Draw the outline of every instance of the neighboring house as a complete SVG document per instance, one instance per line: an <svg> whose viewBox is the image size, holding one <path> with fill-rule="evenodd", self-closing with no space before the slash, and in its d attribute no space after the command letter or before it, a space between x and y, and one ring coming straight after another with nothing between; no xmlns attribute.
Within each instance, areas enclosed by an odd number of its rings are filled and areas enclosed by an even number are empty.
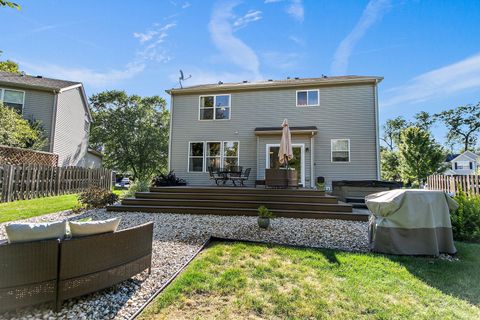
<svg viewBox="0 0 480 320"><path fill-rule="evenodd" d="M450 167L443 173L446 175L472 175L476 174L477 170L480 166L480 155L474 153L470 151L466 151L461 154L454 154L448 155L444 163Z"/></svg>
<svg viewBox="0 0 480 320"><path fill-rule="evenodd" d="M289 165L298 170L301 184L306 187L314 187L318 176L324 177L328 187L335 180L349 180L380 179L377 84L384 78L372 76L343 76L334 77L276 80L252 82L210 84L167 90L171 97L171 117L169 149L169 167L180 177L185 178L190 185L210 185L208 166L221 168L231 164L253 169L248 183L251 187L257 180L264 180L265 168L278 167L278 154L282 121L287 118L291 129L295 159Z"/></svg>
<svg viewBox="0 0 480 320"><path fill-rule="evenodd" d="M88 153L89 130L92 119L83 86L80 82L76 82L46 78L38 76L0 72L0 100L3 104L13 108L22 114L25 119L40 120L48 138L48 144L43 151L59 154L58 166L82 166L86 163L92 163L91 157L96 157L95 167L102 163L97 154Z"/></svg>

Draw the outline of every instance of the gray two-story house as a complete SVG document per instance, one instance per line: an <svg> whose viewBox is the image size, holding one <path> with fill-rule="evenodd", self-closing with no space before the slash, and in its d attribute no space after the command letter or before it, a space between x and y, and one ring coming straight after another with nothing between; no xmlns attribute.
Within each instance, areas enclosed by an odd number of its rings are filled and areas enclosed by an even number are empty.
<svg viewBox="0 0 480 320"><path fill-rule="evenodd" d="M221 168L233 165L252 169L248 185L253 186L256 180L263 181L266 168L279 167L278 154L282 120L288 119L292 135L294 158L289 165L298 171L300 184L305 187L315 187L317 177L324 177L327 187L335 180L380 179L378 107L377 85L384 78L373 76L341 76L337 77L301 78L249 82L208 84L167 90L171 97L171 117L169 149L169 168L191 185L211 185L208 167Z"/></svg>
<svg viewBox="0 0 480 320"><path fill-rule="evenodd" d="M49 142L44 151L58 154L58 166L67 166L97 167L101 166L101 154L88 148L90 124L92 120L86 95L83 86L80 82L61 80L29 75L0 72L0 102L16 110L26 119L40 121Z"/></svg>

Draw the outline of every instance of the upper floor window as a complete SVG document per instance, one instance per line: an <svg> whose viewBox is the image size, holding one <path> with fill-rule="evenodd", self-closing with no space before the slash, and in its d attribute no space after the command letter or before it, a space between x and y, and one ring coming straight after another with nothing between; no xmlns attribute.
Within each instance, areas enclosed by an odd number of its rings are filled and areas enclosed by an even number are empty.
<svg viewBox="0 0 480 320"><path fill-rule="evenodd" d="M231 98L230 95L210 95L208 96L200 96L199 116L199 120L226 120L230 119L230 110L231 106L230 102Z"/></svg>
<svg viewBox="0 0 480 320"><path fill-rule="evenodd" d="M350 160L350 140L348 139L332 139L331 142L331 161L334 162L349 162Z"/></svg>
<svg viewBox="0 0 480 320"><path fill-rule="evenodd" d="M24 102L24 95L25 95L24 91L13 90L9 89L0 89L0 102L3 102L4 105L10 107L14 109L19 113L22 114L23 110Z"/></svg>
<svg viewBox="0 0 480 320"><path fill-rule="evenodd" d="M473 162L467 161L459 161L455 162L455 169L466 170L472 170L473 168Z"/></svg>
<svg viewBox="0 0 480 320"><path fill-rule="evenodd" d="M314 89L316 90L300 90L296 92L296 106L299 107L315 106L319 106L320 100L320 93L318 89Z"/></svg>

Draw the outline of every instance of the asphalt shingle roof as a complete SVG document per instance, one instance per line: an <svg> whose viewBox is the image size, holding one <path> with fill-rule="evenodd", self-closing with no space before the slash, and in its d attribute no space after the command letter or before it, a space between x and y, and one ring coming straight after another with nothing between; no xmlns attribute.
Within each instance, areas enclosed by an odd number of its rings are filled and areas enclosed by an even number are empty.
<svg viewBox="0 0 480 320"><path fill-rule="evenodd" d="M0 72L0 85L7 85L25 87L31 88L35 88L47 90L61 90L61 89L81 84L80 82L71 81L55 79L38 76L34 76L4 72Z"/></svg>

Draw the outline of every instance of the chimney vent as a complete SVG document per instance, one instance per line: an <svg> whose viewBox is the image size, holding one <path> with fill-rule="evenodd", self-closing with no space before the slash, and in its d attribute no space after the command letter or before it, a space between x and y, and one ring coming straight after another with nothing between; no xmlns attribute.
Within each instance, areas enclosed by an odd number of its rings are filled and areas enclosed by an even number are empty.
<svg viewBox="0 0 480 320"><path fill-rule="evenodd" d="M219 86L220 85L224 83L221 81L218 82Z"/></svg>

